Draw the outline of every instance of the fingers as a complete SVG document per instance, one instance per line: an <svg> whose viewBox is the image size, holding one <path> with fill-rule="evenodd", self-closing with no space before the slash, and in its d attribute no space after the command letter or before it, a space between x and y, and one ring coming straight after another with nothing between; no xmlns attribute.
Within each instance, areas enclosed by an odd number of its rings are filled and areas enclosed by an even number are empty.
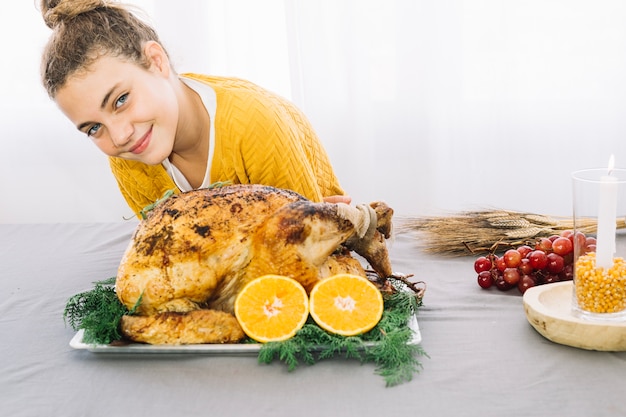
<svg viewBox="0 0 626 417"><path fill-rule="evenodd" d="M336 196L332 196L324 197L324 202L329 203L341 203L350 204L352 200L350 196L342 195L334 195Z"/></svg>

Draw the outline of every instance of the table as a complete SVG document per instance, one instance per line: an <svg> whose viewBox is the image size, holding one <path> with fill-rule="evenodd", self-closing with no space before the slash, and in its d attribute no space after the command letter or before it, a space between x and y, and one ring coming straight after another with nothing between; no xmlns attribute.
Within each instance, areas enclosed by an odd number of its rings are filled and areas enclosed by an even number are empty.
<svg viewBox="0 0 626 417"><path fill-rule="evenodd" d="M338 358L288 372L283 363L259 364L256 357L189 355L103 355L70 348L69 343L75 332L63 323L62 311L69 296L92 288L93 282L114 276L118 263L136 225L135 220L115 223L77 224L0 224L0 359L0 415L11 416L351 416L419 415L424 416L605 416L626 415L623 387L626 374L626 353L586 351L556 344L542 337L526 322L520 294L483 290L476 285L472 257L447 258L428 255L418 249L414 237L401 233L389 245L395 272L411 273L428 284L424 305L418 315L423 347L430 357L422 357L423 370L410 382L388 389L372 366Z"/></svg>

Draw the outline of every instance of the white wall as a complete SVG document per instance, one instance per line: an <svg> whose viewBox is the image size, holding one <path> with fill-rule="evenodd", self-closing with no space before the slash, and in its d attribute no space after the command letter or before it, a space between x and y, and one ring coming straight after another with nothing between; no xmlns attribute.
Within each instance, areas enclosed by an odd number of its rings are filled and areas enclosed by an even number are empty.
<svg viewBox="0 0 626 417"><path fill-rule="evenodd" d="M0 163L0 223L23 222L55 222L68 221L75 222L99 220L121 220L123 216L133 215L129 209L123 208L123 201L110 174L106 159L84 135L80 134L70 122L63 117L56 107L48 98L39 80L39 69L40 55L49 33L33 1L10 2L0 17L0 38L3 45L0 72L0 127L2 147L2 159Z"/></svg>
<svg viewBox="0 0 626 417"><path fill-rule="evenodd" d="M363 0L275 0L259 2L255 0L135 0L151 16L178 69L245 77L293 99L308 114L328 151L345 188L357 202L384 199L401 214L435 213L487 206L565 215L571 213L569 173L576 169L605 166L611 153L615 154L618 166L626 167L626 2L619 0L441 0L394 0L387 2ZM3 157L0 163L0 222L120 221L131 214L119 194L103 155L59 113L39 83L39 56L49 34L33 1L14 1L0 15L0 38L3 53L0 64L0 127Z"/></svg>
<svg viewBox="0 0 626 417"><path fill-rule="evenodd" d="M302 105L334 156L338 175L357 200L384 199L401 212L414 214L436 213L481 207L495 207L562 215L571 215L570 172L582 168L606 166L611 153L615 153L618 166L626 165L626 2L615 0L537 0L345 1L322 0L314 2L297 2L302 78L306 80Z"/></svg>

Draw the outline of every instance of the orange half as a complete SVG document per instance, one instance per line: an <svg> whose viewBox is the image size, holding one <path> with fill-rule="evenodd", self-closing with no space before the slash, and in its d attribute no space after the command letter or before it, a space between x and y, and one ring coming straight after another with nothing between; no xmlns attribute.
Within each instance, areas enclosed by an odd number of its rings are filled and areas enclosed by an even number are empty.
<svg viewBox="0 0 626 417"><path fill-rule="evenodd" d="M384 308L382 295L378 288L365 277L349 274L339 274L322 280L315 285L309 296L309 307L311 316L320 327L332 333L347 336L359 335L370 330L380 321Z"/></svg>
<svg viewBox="0 0 626 417"><path fill-rule="evenodd" d="M308 299L305 289L298 282L291 278L277 275L266 275L250 281L238 295L235 302L235 315L244 332L251 338L262 343L285 340L294 336L298 330L302 328L308 318L309 308Z"/></svg>

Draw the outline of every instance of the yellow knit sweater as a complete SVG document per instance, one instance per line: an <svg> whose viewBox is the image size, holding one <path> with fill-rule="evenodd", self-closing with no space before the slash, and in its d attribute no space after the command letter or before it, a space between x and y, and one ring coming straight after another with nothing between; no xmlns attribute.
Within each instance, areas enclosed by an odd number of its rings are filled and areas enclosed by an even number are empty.
<svg viewBox="0 0 626 417"><path fill-rule="evenodd" d="M206 76L195 74L184 74L184 76L210 85L216 92L217 106L214 123L215 134L214 155L211 168L211 182L228 181L235 184L261 184L294 190L313 201L322 201L323 197L344 194L335 175L327 155L308 120L291 102L243 79ZM140 162L111 157L110 165L121 192L131 209L138 214L143 208L161 198L165 192L172 189L179 190L162 165L147 165Z"/></svg>

